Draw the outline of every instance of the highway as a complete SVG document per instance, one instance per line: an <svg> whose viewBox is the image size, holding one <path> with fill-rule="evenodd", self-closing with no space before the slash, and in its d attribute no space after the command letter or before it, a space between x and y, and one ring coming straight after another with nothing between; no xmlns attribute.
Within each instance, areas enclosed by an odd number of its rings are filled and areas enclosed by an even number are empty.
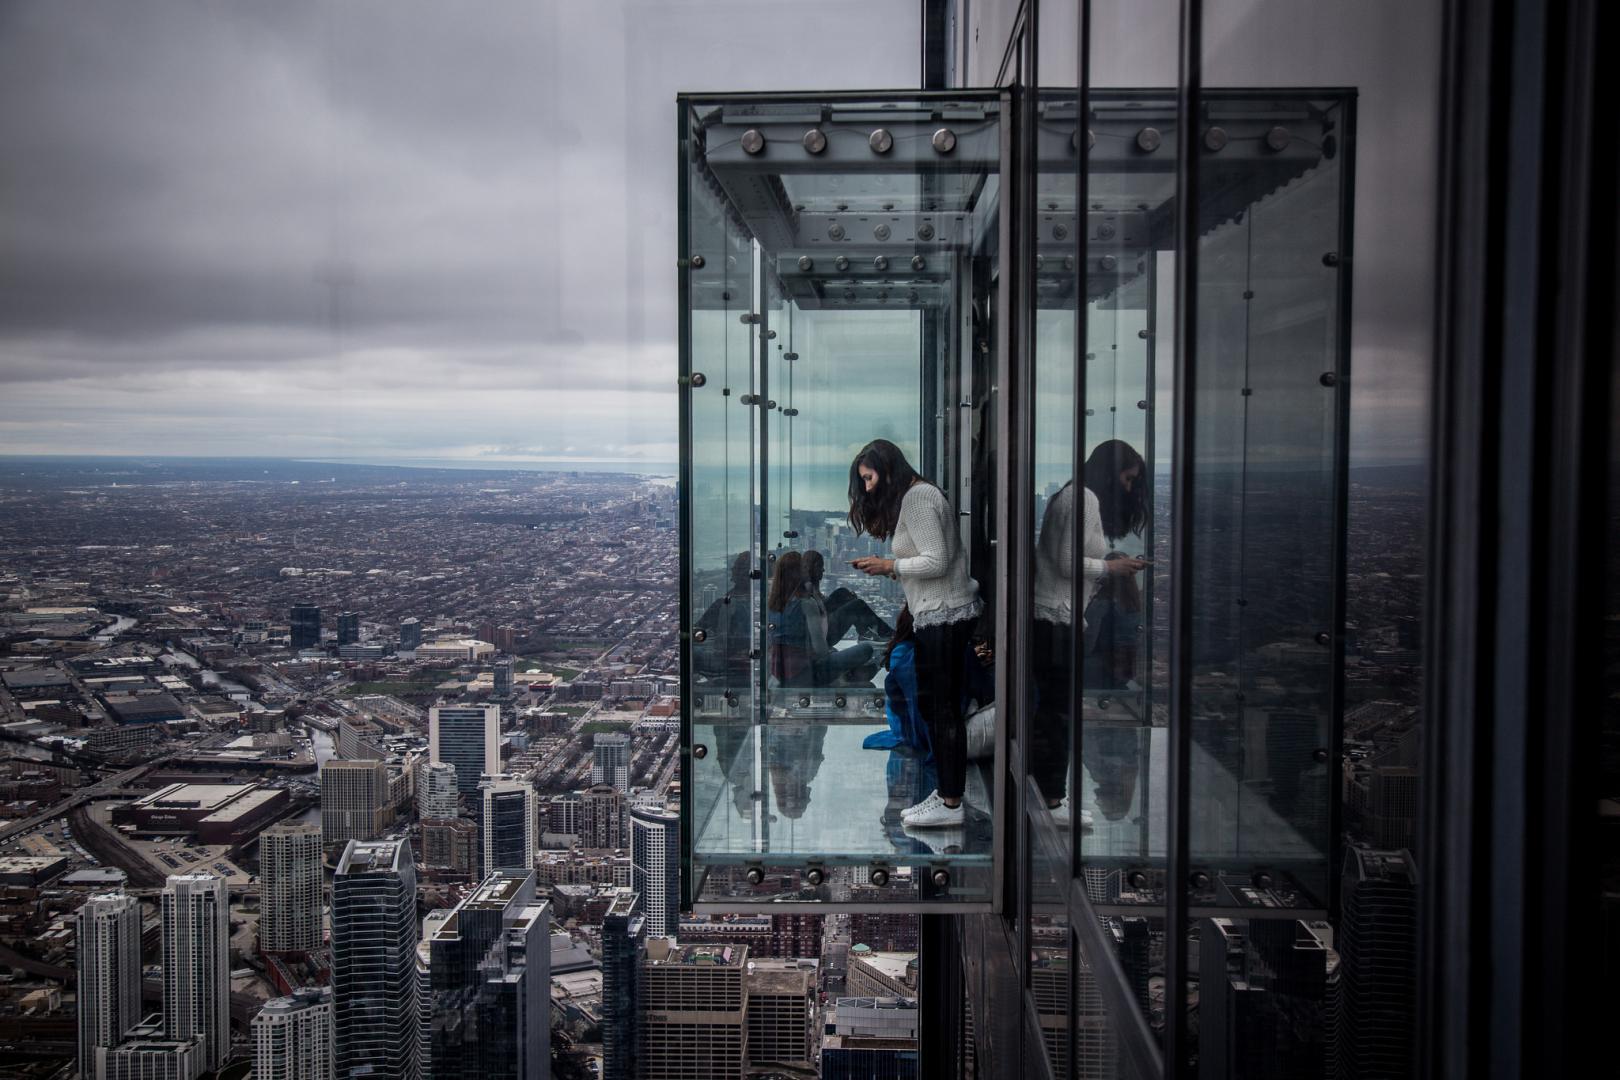
<svg viewBox="0 0 1620 1080"><path fill-rule="evenodd" d="M78 806L97 799L116 795L123 788L168 760L165 758L137 766L91 785L79 788L72 795L44 811L29 818L9 823L0 830L0 844L40 827L55 819L63 816Z"/></svg>

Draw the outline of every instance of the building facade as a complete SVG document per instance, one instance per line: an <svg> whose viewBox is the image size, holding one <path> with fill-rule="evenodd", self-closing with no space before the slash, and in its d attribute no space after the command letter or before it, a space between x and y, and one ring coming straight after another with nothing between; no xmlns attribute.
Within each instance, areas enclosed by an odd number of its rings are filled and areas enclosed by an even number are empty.
<svg viewBox="0 0 1620 1080"><path fill-rule="evenodd" d="M342 1080L416 1080L420 1076L416 960L419 925L416 913L416 876L408 841L349 841L333 879L331 937L335 1076Z"/></svg>
<svg viewBox="0 0 1620 1080"><path fill-rule="evenodd" d="M262 831L259 840L261 890L260 896L259 949L269 953L311 953L324 945L323 921L324 875L322 827L311 824L279 824Z"/></svg>
<svg viewBox="0 0 1620 1080"><path fill-rule="evenodd" d="M263 1080L332 1080L334 1048L331 987L300 989L290 996L267 1001L254 1018L251 1027L254 1050L254 1076Z"/></svg>
<svg viewBox="0 0 1620 1080"><path fill-rule="evenodd" d="M135 898L122 893L103 893L89 896L76 917L78 1013L78 1057L81 1073L89 1080L97 1080L97 1050L115 1048L126 1033L141 1021L141 913Z"/></svg>
<svg viewBox="0 0 1620 1080"><path fill-rule="evenodd" d="M482 867L486 876L497 870L531 870L535 867L537 846L537 798L533 787L527 780L501 776L491 776L482 784Z"/></svg>
<svg viewBox="0 0 1620 1080"><path fill-rule="evenodd" d="M680 946L668 939L649 939L642 968L640 1063L642 1080L742 1080L748 1061L747 990L744 982L747 948Z"/></svg>
<svg viewBox="0 0 1620 1080"><path fill-rule="evenodd" d="M446 762L429 762L421 766L417 790L417 813L421 821L455 819L459 813L459 797L454 766Z"/></svg>
<svg viewBox="0 0 1620 1080"><path fill-rule="evenodd" d="M602 917L602 1010L603 1080L634 1080L638 1077L640 1014L639 974L645 949L646 921L642 913L639 895L628 888L617 892Z"/></svg>
<svg viewBox="0 0 1620 1080"><path fill-rule="evenodd" d="M392 802L388 766L383 761L361 760L354 761L331 759L320 765L322 841L327 847L339 847L351 841L368 841L380 837L392 818Z"/></svg>
<svg viewBox="0 0 1620 1080"><path fill-rule="evenodd" d="M655 808L635 808L629 815L631 834L632 886L641 897L649 935L673 937L678 933L680 914L680 817L676 813Z"/></svg>
<svg viewBox="0 0 1620 1080"><path fill-rule="evenodd" d="M622 793L628 793L630 781L630 735L622 732L597 732L593 737L592 785L609 785Z"/></svg>
<svg viewBox="0 0 1620 1080"><path fill-rule="evenodd" d="M161 894L163 962L164 1031L166 1040L182 1043L195 1037L202 1039L198 1048L200 1071L216 1071L230 1053L230 958L229 899L224 880L207 874L171 875Z"/></svg>
<svg viewBox="0 0 1620 1080"><path fill-rule="evenodd" d="M458 794L475 797L481 776L500 773L500 709L498 705L475 705L471 706L434 706L429 712L430 761L448 763L455 767Z"/></svg>

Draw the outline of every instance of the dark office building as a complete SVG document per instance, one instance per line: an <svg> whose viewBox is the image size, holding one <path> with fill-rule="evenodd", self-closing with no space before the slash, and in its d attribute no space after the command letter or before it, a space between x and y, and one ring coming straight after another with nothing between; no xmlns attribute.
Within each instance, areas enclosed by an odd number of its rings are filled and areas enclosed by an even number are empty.
<svg viewBox="0 0 1620 1080"><path fill-rule="evenodd" d="M419 1075L416 952L421 928L416 913L416 877L408 841L349 841L332 880L331 937L335 1064L334 1075L337 1080L414 1080Z"/></svg>
<svg viewBox="0 0 1620 1080"><path fill-rule="evenodd" d="M409 618L402 621L399 626L399 648L406 651L415 650L422 642L422 625L419 619Z"/></svg>
<svg viewBox="0 0 1620 1080"><path fill-rule="evenodd" d="M678 96L683 907L698 915L834 913L881 932L886 911L919 915L918 1074L929 1077L1506 1077L1573 1073L1605 1051L1599 1000L1582 982L1620 978L1620 950L1602 942L1603 880L1620 869L1594 807L1620 794L1620 772L1600 749L1620 729L1615 402L1617 149L1606 128L1620 86L1602 45L1620 14L1595 0L1507 0L1385 9L1315 0L1078 0L1075 4L925 0L917 92L690 93ZM886 698L853 623L897 619L903 603L955 645L993 644L975 701L995 699L994 724L968 725L970 747L884 728ZM904 460L921 478L939 544L919 557L877 504L847 495L852 458L874 438L889 442L859 457L877 493ZM789 611L770 591L805 566L829 618ZM956 701L935 699L934 730L954 731Z"/></svg>
<svg viewBox="0 0 1620 1080"><path fill-rule="evenodd" d="M339 646L357 644L360 640L360 619L357 613L349 611L339 613L337 621L337 642Z"/></svg>
<svg viewBox="0 0 1620 1080"><path fill-rule="evenodd" d="M602 1010L603 1080L636 1080L638 1073L639 1006L638 976L646 935L645 917L641 914L639 893L621 889L612 901L602 919Z"/></svg>
<svg viewBox="0 0 1620 1080"><path fill-rule="evenodd" d="M299 650L318 647L321 639L321 608L315 605L301 604L293 607L289 615L290 645L295 650Z"/></svg>

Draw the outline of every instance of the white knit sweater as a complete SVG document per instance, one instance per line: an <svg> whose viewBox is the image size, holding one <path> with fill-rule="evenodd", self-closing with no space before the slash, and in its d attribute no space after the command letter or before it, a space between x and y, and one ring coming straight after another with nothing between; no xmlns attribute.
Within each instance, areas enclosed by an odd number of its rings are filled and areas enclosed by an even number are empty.
<svg viewBox="0 0 1620 1080"><path fill-rule="evenodd" d="M982 608L977 583L969 576L967 555L961 544L954 513L946 496L931 483L914 483L904 496L892 544L896 574L900 581L916 628L938 626L978 617Z"/></svg>
<svg viewBox="0 0 1620 1080"><path fill-rule="evenodd" d="M1074 506L1075 483L1069 482L1055 495L1047 506L1036 548L1033 608L1035 618L1055 624L1072 625L1071 589L1075 519ZM1084 510L1082 565L1083 576L1080 600L1083 607L1089 604L1107 570L1104 558L1107 552L1098 497L1088 488L1084 488Z"/></svg>

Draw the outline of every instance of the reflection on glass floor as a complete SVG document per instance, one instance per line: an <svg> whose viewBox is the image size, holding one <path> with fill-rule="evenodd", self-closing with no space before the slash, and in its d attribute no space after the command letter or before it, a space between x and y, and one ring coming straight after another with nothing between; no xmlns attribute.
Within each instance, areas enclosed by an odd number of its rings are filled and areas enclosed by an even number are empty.
<svg viewBox="0 0 1620 1080"><path fill-rule="evenodd" d="M909 829L901 823L901 811L924 798L935 786L934 775L911 751L862 749L866 736L889 730L884 723L812 722L801 717L789 725L695 724L694 741L713 750L713 767L698 767L694 800L697 832L693 852L705 863L736 863L768 857L777 861L811 861L853 864L880 859L898 865L947 862L989 863L992 849L992 827L984 769L969 767L964 826L955 828Z"/></svg>

